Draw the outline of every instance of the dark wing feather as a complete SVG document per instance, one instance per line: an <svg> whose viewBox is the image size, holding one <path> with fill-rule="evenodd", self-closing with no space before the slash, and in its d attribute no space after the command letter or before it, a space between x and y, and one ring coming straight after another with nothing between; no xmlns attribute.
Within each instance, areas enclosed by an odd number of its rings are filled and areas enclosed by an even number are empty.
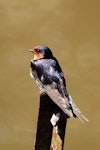
<svg viewBox="0 0 100 150"><path fill-rule="evenodd" d="M62 96L56 87L55 81L54 83L53 81L52 85L48 86L50 85L43 85L43 87L48 96L52 99L54 103L58 105L61 109L62 110L64 110L62 111L70 117L74 116L73 115L72 112L70 108L70 105L69 105L67 97L62 97Z"/></svg>

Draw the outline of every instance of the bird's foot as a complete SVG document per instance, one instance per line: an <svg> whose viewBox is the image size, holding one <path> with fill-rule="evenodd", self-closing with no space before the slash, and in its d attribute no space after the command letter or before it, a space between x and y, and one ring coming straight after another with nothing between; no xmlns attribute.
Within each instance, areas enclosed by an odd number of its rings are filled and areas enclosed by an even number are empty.
<svg viewBox="0 0 100 150"><path fill-rule="evenodd" d="M40 97L44 95L45 95L47 94L43 91L40 91Z"/></svg>

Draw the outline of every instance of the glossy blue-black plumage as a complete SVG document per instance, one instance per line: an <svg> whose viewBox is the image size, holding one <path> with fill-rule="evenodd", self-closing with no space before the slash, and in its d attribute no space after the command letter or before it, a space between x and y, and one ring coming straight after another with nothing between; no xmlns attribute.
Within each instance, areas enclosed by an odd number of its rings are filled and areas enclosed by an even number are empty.
<svg viewBox="0 0 100 150"><path fill-rule="evenodd" d="M53 56L51 60L51 58L49 59L42 59L36 60L31 62L31 66L33 73L35 69L36 73L37 72L38 77L42 84L52 86L52 83L55 83L56 85L56 86L61 94L63 94L61 87L62 88L63 86L63 89L67 96L67 94L65 80L63 73L60 66L59 65L58 61L57 61ZM62 84L61 82L62 80Z"/></svg>

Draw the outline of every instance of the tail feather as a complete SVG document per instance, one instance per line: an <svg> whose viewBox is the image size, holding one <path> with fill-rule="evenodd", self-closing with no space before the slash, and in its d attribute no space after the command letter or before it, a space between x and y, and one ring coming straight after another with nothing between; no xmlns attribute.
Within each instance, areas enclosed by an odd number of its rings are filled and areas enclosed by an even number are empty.
<svg viewBox="0 0 100 150"><path fill-rule="evenodd" d="M84 116L80 110L73 101L70 95L69 96L70 104L72 108L72 110L75 116L79 118L82 123L86 122L84 121L89 122L89 120Z"/></svg>

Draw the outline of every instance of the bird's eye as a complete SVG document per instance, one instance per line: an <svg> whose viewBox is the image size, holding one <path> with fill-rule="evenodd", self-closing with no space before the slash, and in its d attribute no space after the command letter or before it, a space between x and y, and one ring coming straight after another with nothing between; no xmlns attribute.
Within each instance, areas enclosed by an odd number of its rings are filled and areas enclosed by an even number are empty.
<svg viewBox="0 0 100 150"><path fill-rule="evenodd" d="M40 52L40 49L35 50L38 52Z"/></svg>

